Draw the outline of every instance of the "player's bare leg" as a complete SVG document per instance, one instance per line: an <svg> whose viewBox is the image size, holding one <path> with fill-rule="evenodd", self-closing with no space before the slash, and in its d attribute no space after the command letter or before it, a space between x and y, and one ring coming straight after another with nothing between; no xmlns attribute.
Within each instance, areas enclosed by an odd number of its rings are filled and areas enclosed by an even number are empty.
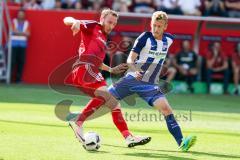
<svg viewBox="0 0 240 160"><path fill-rule="evenodd" d="M103 94L103 92L102 88L106 88L104 86L102 87L100 87L94 91L94 93L95 97L92 98L85 107L75 120L69 122L70 127L72 128L74 132L77 139L82 143L84 143L84 136L83 125L86 119L94 113L99 108L104 105L107 99L106 95Z"/></svg>
<svg viewBox="0 0 240 160"><path fill-rule="evenodd" d="M166 98L165 97L161 97L154 101L154 103L153 103L155 108L164 115L167 125L169 131L175 139L179 147L182 151L187 151L195 144L196 140L196 136L190 136L183 138L182 132L180 127L174 117L171 107L168 102Z"/></svg>
<svg viewBox="0 0 240 160"><path fill-rule="evenodd" d="M82 111L81 114L79 114L77 118L71 121L70 119L69 124L69 125L73 130L77 139L80 141L78 142L84 143L85 140L84 139L83 124L87 118L93 114L95 110L96 110L104 104L104 102L101 98L95 97L93 98L92 98Z"/></svg>
<svg viewBox="0 0 240 160"><path fill-rule="evenodd" d="M110 108L112 114L112 118L115 125L118 129L122 135L125 139L126 143L128 147L134 147L134 146L147 144L151 139L151 137L147 136L133 136L130 132L129 130L126 122L121 111L121 107L119 102L117 101L115 97L114 97L108 92L107 87L103 86L105 87L100 87L95 93L96 96L102 96L105 100L106 103L104 105Z"/></svg>
<svg viewBox="0 0 240 160"><path fill-rule="evenodd" d="M92 99L84 109L82 113L80 114L79 115L76 121L69 122L70 127L72 128L74 132L76 137L79 141L79 142L84 143L83 124L86 119L91 115L99 108L104 106L110 108L110 109L112 113L112 118L114 123L122 135L124 137L128 147L133 147L139 145L143 145L151 141L151 137L147 136L133 136L128 129L128 127L125 120L122 115L120 103L108 92L107 87L103 86L97 89L94 93L96 97ZM93 104L97 105L94 107L90 106Z"/></svg>

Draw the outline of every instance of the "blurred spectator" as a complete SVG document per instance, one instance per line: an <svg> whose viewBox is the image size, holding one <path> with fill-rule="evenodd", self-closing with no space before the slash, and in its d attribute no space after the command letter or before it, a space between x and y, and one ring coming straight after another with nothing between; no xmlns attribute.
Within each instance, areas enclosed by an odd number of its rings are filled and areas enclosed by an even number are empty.
<svg viewBox="0 0 240 160"><path fill-rule="evenodd" d="M233 72L233 79L235 87L234 94L237 94L235 95L239 94L239 91L238 87L240 78L240 41L236 46L235 51L232 55L231 59Z"/></svg>
<svg viewBox="0 0 240 160"><path fill-rule="evenodd" d="M96 0L92 3L92 7L91 10L98 11L100 11L102 9L103 5L103 0Z"/></svg>
<svg viewBox="0 0 240 160"><path fill-rule="evenodd" d="M41 4L43 9L53 9L55 6L55 0L42 0L42 3Z"/></svg>
<svg viewBox="0 0 240 160"><path fill-rule="evenodd" d="M116 53L114 54L112 64L113 62L114 66L116 66L122 63L126 63L127 58L132 48L134 41L134 39L130 37L126 36L123 36L122 39L123 40L119 43L118 44Z"/></svg>
<svg viewBox="0 0 240 160"><path fill-rule="evenodd" d="M228 62L227 58L224 53L223 53L221 49L221 45L220 42L214 42L211 46L209 51L206 56L207 61L207 75L206 75L208 94L210 91L210 87L212 79L214 74L219 74L223 75L223 79L224 87L223 85L224 93L227 94L228 85L229 77Z"/></svg>
<svg viewBox="0 0 240 160"><path fill-rule="evenodd" d="M187 0L189 1L183 0L179 0L179 4L182 11L183 11L184 15L200 16L201 16L201 13L199 7L200 9L201 4L200 0Z"/></svg>
<svg viewBox="0 0 240 160"><path fill-rule="evenodd" d="M55 4L54 8L57 9L61 9L62 8L62 4L61 0L55 0Z"/></svg>
<svg viewBox="0 0 240 160"><path fill-rule="evenodd" d="M227 9L228 13L228 16L231 17L240 17L240 1L238 0L225 0L225 5Z"/></svg>
<svg viewBox="0 0 240 160"><path fill-rule="evenodd" d="M182 43L182 50L178 53L177 54L174 61L174 64L177 69L178 73L178 77L179 75L180 79L185 78L188 85L188 90L190 90L190 92L193 92L193 89L192 84L196 78L198 72L198 68L197 63L198 65L198 60L197 56L195 52L191 50L190 46L190 42L188 40L184 40Z"/></svg>
<svg viewBox="0 0 240 160"><path fill-rule="evenodd" d="M121 12L129 12L128 6L129 8L128 2L125 0L114 0L114 2L112 8L113 10Z"/></svg>
<svg viewBox="0 0 240 160"><path fill-rule="evenodd" d="M153 3L153 0L134 0L133 3L133 11L139 13L153 13L155 10Z"/></svg>
<svg viewBox="0 0 240 160"><path fill-rule="evenodd" d="M161 10L164 11L169 14L173 14L182 15L183 13L180 8L179 4L179 0L154 0L154 3L157 9L157 10Z"/></svg>
<svg viewBox="0 0 240 160"><path fill-rule="evenodd" d="M203 15L206 16L226 16L226 12L223 0L205 0L204 3L205 10L204 11Z"/></svg>
<svg viewBox="0 0 240 160"><path fill-rule="evenodd" d="M37 10L42 9L42 6L41 5L42 1L40 0L23 0L23 8L26 9L32 9Z"/></svg>
<svg viewBox="0 0 240 160"><path fill-rule="evenodd" d="M61 0L61 8L66 9L71 9L75 8L75 4L77 0Z"/></svg>
<svg viewBox="0 0 240 160"><path fill-rule="evenodd" d="M7 4L11 6L20 6L22 4L22 0L7 0Z"/></svg>
<svg viewBox="0 0 240 160"><path fill-rule="evenodd" d="M77 1L74 5L74 9L79 10L83 8L82 3L79 1Z"/></svg>
<svg viewBox="0 0 240 160"><path fill-rule="evenodd" d="M25 14L24 10L19 10L18 13L17 18L14 18L13 21L13 32L11 37L12 45L12 56L11 73L13 74L16 67L16 82L18 83L22 81L22 75L25 61L25 57L27 44L27 40L30 35L30 30L29 23L25 18Z"/></svg>
<svg viewBox="0 0 240 160"><path fill-rule="evenodd" d="M82 0L80 1L82 5L82 8L88 10L90 7L90 5L91 7L93 2L89 0Z"/></svg>
<svg viewBox="0 0 240 160"><path fill-rule="evenodd" d="M177 70L173 67L172 62L174 57L168 54L167 55L167 56L164 62L162 69L161 68L160 78L165 77L164 80L165 78L167 82L171 82L175 77Z"/></svg>
<svg viewBox="0 0 240 160"><path fill-rule="evenodd" d="M113 67L118 65L122 63L126 63L128 56L132 48L134 41L135 40L131 37L127 36L123 36L121 41L119 43L113 42L113 43L111 48L109 44L109 50L110 48L113 52L115 49L115 53L111 54L112 55L110 59L111 59L110 66L112 66ZM124 73L122 73L117 75L112 75L112 77L117 78L123 77Z"/></svg>
<svg viewBox="0 0 240 160"><path fill-rule="evenodd" d="M114 1L117 1L115 0L103 0L102 4L104 8L112 8ZM118 1L120 0L116 0ZM123 0L125 1L127 0Z"/></svg>

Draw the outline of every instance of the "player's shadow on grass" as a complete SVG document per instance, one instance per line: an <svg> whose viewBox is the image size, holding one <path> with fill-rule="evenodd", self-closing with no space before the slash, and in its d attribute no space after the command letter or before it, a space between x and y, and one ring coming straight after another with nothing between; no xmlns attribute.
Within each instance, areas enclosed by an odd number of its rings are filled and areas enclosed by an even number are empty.
<svg viewBox="0 0 240 160"><path fill-rule="evenodd" d="M30 125L42 126L49 127L67 127L66 125L62 125L50 124L34 122L18 121L10 120L6 120L0 119L0 122L9 123L17 124ZM240 135L239 133L223 133L202 131L197 131L199 132L190 132L193 133L200 134L204 134L221 135L239 137ZM136 129L132 129L132 131L143 133L158 133L161 131L159 130L146 130ZM115 128L101 127L93 127L96 129L111 130L115 130ZM168 132L163 130L161 130L162 134L168 134ZM92 127L84 127L87 129L92 129ZM187 131L186 133L188 133Z"/></svg>
<svg viewBox="0 0 240 160"><path fill-rule="evenodd" d="M32 125L38 126L53 127L64 127L65 129L66 125L62 125L48 124L41 123L31 122L24 122L18 121L4 120L0 119L0 122L9 123L17 124Z"/></svg>
<svg viewBox="0 0 240 160"><path fill-rule="evenodd" d="M230 155L214 153L210 153L194 151L190 151L185 153L185 152L178 151L164 150L153 149L139 148L135 148L137 147L133 148L139 151L149 151L160 152L177 153L181 153L190 154L196 156L209 156L217 158L234 158L239 159L240 157L240 156L236 155ZM157 155L153 154L152 157L151 156L150 154L149 156L150 157L153 158L165 158L167 157L160 157L164 155L163 154ZM102 144L105 146L115 147L120 148L127 148L125 147L116 145ZM148 154L150 153L136 153L136 156L142 155L141 157L145 157L149 155L147 155ZM166 158L176 159L180 159L181 160L181 157L177 157L172 156L168 157ZM134 156L134 154L130 154L130 156ZM128 153L124 155L129 155L129 153ZM155 156L160 156L158 157L153 157ZM182 158L185 159L187 158ZM145 156L144 154L145 154L146 154Z"/></svg>
<svg viewBox="0 0 240 160"><path fill-rule="evenodd" d="M88 153L99 154L109 154L110 152L98 150L99 151L87 151Z"/></svg>
<svg viewBox="0 0 240 160"><path fill-rule="evenodd" d="M193 155L201 156L199 155L209 156L221 158L233 158L240 159L240 156L234 155L219 154L217 153L209 153L194 151L190 151L189 153Z"/></svg>
<svg viewBox="0 0 240 160"><path fill-rule="evenodd" d="M197 159L182 157L176 156L172 156L167 154L155 153L127 153L122 155L131 156L138 157L153 158L157 158L155 159L159 158L158 159L162 158L166 159L165 158L172 160L195 160Z"/></svg>
<svg viewBox="0 0 240 160"><path fill-rule="evenodd" d="M221 158L240 158L240 156L234 155L228 155L224 154L212 153L201 152L195 151L190 151L185 153L187 154L191 154L197 156L202 156L200 155L205 156L209 156ZM160 150L148 149L139 149L142 150L153 151L168 152L179 152L184 153L186 152L177 151Z"/></svg>

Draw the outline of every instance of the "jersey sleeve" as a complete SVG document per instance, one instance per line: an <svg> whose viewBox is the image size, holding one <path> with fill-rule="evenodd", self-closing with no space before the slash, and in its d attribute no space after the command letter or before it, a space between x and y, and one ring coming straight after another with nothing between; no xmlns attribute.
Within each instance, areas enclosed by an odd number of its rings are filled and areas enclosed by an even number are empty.
<svg viewBox="0 0 240 160"><path fill-rule="evenodd" d="M95 26L99 23L98 22L91 20L81 20L82 23L80 25L80 30L83 32L91 32L93 30L94 26Z"/></svg>
<svg viewBox="0 0 240 160"><path fill-rule="evenodd" d="M168 43L169 48L170 47L174 40L174 36L172 34L168 33L164 33L164 35L167 39Z"/></svg>
<svg viewBox="0 0 240 160"><path fill-rule="evenodd" d="M141 51L144 46L145 46L148 36L147 32L143 32L135 41L133 46L132 51L137 52L135 53L140 54Z"/></svg>

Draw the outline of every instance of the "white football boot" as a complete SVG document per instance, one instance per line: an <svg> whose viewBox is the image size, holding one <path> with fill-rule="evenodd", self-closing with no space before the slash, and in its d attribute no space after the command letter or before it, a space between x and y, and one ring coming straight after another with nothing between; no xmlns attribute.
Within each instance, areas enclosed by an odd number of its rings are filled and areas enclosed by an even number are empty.
<svg viewBox="0 0 240 160"><path fill-rule="evenodd" d="M139 145L144 145L150 142L151 141L151 137L147 136L137 136L129 135L125 140L127 145L129 148Z"/></svg>
<svg viewBox="0 0 240 160"><path fill-rule="evenodd" d="M84 144L85 140L84 139L84 134L82 126L75 125L77 124L73 121L69 121L69 125L72 129L76 137L80 143Z"/></svg>

